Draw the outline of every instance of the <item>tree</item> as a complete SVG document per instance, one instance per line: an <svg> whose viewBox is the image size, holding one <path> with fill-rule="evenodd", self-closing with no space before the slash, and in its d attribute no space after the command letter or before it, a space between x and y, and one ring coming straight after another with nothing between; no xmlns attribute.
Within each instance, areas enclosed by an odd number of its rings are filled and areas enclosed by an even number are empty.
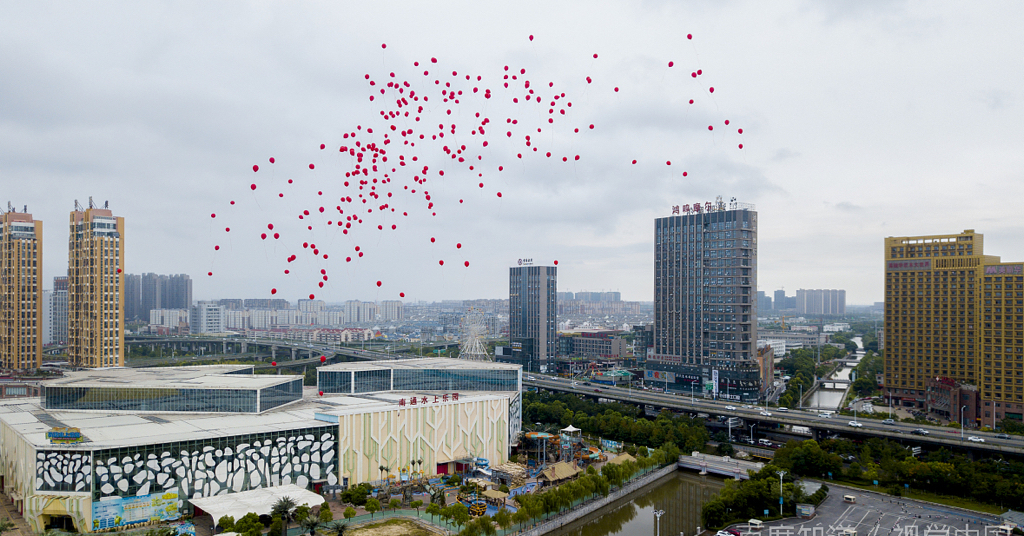
<svg viewBox="0 0 1024 536"><path fill-rule="evenodd" d="M273 506L271 512L272 516L279 516L282 522L283 530L282 534L287 534L288 525L292 515L297 506L296 502L292 498L285 496L277 500Z"/></svg>
<svg viewBox="0 0 1024 536"><path fill-rule="evenodd" d="M456 526L461 528L464 525L470 520L470 517L467 506L461 503L457 503L447 508L451 508L451 519Z"/></svg>
<svg viewBox="0 0 1024 536"><path fill-rule="evenodd" d="M331 536L344 536L348 533L349 527L348 523L338 520L340 521L332 521L325 524L321 527L324 532Z"/></svg>
<svg viewBox="0 0 1024 536"><path fill-rule="evenodd" d="M396 498L392 498L389 502L388 507L392 509L393 512L397 510L397 508L401 506L401 502L400 500Z"/></svg>
<svg viewBox="0 0 1024 536"><path fill-rule="evenodd" d="M318 517L320 523L328 523L333 521L333 515L327 502L324 502L320 507Z"/></svg>
<svg viewBox="0 0 1024 536"><path fill-rule="evenodd" d="M221 528L223 532L234 532L235 520L233 516L225 515L218 520L217 525ZM0 522L0 535L3 532L2 527L2 522Z"/></svg>
<svg viewBox="0 0 1024 536"><path fill-rule="evenodd" d="M296 507L293 515L294 520L298 523L301 523L304 519L308 518L311 510L309 506L305 505L301 505Z"/></svg>
<svg viewBox="0 0 1024 536"><path fill-rule="evenodd" d="M416 509L417 510L417 514L419 513L419 509L423 504L423 500L415 500L410 503L410 506Z"/></svg>
<svg viewBox="0 0 1024 536"><path fill-rule="evenodd" d="M257 514L250 512L234 523L234 531L245 536L262 536L262 532L264 528Z"/></svg>
<svg viewBox="0 0 1024 536"><path fill-rule="evenodd" d="M268 536L285 536L282 532L283 527L283 523L281 517L275 514L269 527Z"/></svg>
<svg viewBox="0 0 1024 536"><path fill-rule="evenodd" d="M351 506L347 506L343 512L343 517L346 519L350 519L356 516L357 515L357 511Z"/></svg>
<svg viewBox="0 0 1024 536"><path fill-rule="evenodd" d="M381 510L381 505L379 501L375 498L368 498L364 507L366 511L370 513L372 519L374 513Z"/></svg>
<svg viewBox="0 0 1024 536"><path fill-rule="evenodd" d="M525 509L521 508L512 514L512 521L520 526L520 531L523 527L523 524L528 521L530 517Z"/></svg>
<svg viewBox="0 0 1024 536"><path fill-rule="evenodd" d="M442 512L442 508L436 503L431 503L426 506L425 512L430 515L431 515L432 522L435 516L439 516Z"/></svg>
<svg viewBox="0 0 1024 536"><path fill-rule="evenodd" d="M308 532L310 536L314 536L316 531L320 526L321 524L318 518L315 518L307 514L307 516L298 522L300 526Z"/></svg>
<svg viewBox="0 0 1024 536"><path fill-rule="evenodd" d="M506 530L511 527L513 523L512 514L505 508L500 508L493 517L494 520L502 530Z"/></svg>

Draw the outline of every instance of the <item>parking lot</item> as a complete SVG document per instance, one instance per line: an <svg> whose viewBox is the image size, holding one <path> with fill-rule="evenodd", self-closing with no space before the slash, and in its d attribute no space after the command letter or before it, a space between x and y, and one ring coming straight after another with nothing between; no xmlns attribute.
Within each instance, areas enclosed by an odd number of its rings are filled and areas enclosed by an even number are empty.
<svg viewBox="0 0 1024 536"><path fill-rule="evenodd" d="M999 519L993 515L964 510L829 484L829 495L817 509L815 517L807 520L791 519L765 523L760 536L819 536L838 535L845 529L855 529L857 536L984 536L993 534L990 528L1000 524ZM856 496L856 502L852 504L843 501L844 494ZM735 526L745 535L758 533L748 531L745 525Z"/></svg>

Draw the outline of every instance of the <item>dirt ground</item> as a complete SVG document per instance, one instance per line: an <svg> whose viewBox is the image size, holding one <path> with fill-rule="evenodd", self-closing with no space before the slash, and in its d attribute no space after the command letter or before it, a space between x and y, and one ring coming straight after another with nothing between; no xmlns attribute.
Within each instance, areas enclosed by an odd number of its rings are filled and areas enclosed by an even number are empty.
<svg viewBox="0 0 1024 536"><path fill-rule="evenodd" d="M380 523L376 523L355 529L351 532L352 536L435 536L435 534L427 530L413 521L406 519L393 519Z"/></svg>

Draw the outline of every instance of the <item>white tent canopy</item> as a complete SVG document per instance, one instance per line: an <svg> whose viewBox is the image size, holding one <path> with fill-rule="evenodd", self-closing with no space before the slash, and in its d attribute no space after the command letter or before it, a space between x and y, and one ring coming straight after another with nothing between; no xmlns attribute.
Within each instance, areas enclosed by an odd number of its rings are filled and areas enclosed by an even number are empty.
<svg viewBox="0 0 1024 536"><path fill-rule="evenodd" d="M322 496L292 484L258 489L243 492L200 498L192 498L189 502L212 516L214 523L224 516L232 516L236 521L251 512L260 515L269 515L275 503L283 497L289 497L295 502L296 506L305 505L311 507L322 504L324 500Z"/></svg>
<svg viewBox="0 0 1024 536"><path fill-rule="evenodd" d="M571 425L569 425L569 426L565 428L560 430L560 432L561 432L571 433L580 431L582 430Z"/></svg>

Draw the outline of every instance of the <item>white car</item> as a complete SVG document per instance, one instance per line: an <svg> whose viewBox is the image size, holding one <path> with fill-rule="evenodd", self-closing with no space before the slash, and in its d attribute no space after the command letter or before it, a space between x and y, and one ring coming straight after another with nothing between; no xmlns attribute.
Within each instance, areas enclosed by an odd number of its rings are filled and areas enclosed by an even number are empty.
<svg viewBox="0 0 1024 536"><path fill-rule="evenodd" d="M735 406L728 405L724 407L726 410L733 411L737 409Z"/></svg>
<svg viewBox="0 0 1024 536"><path fill-rule="evenodd" d="M980 437L976 436L971 436L967 438L968 441L978 443L984 443L984 439Z"/></svg>
<svg viewBox="0 0 1024 536"><path fill-rule="evenodd" d="M778 406L777 411L782 412L787 412L788 410L788 408L786 407L779 407Z"/></svg>
<svg viewBox="0 0 1024 536"><path fill-rule="evenodd" d="M762 416L770 417L773 415L769 412L765 411L761 411L760 414Z"/></svg>
<svg viewBox="0 0 1024 536"><path fill-rule="evenodd" d="M849 421L848 425L852 427L856 427L858 428L863 427L863 425L857 421Z"/></svg>
<svg viewBox="0 0 1024 536"><path fill-rule="evenodd" d="M753 406L751 405L743 405L742 408L745 409L753 409Z"/></svg>

